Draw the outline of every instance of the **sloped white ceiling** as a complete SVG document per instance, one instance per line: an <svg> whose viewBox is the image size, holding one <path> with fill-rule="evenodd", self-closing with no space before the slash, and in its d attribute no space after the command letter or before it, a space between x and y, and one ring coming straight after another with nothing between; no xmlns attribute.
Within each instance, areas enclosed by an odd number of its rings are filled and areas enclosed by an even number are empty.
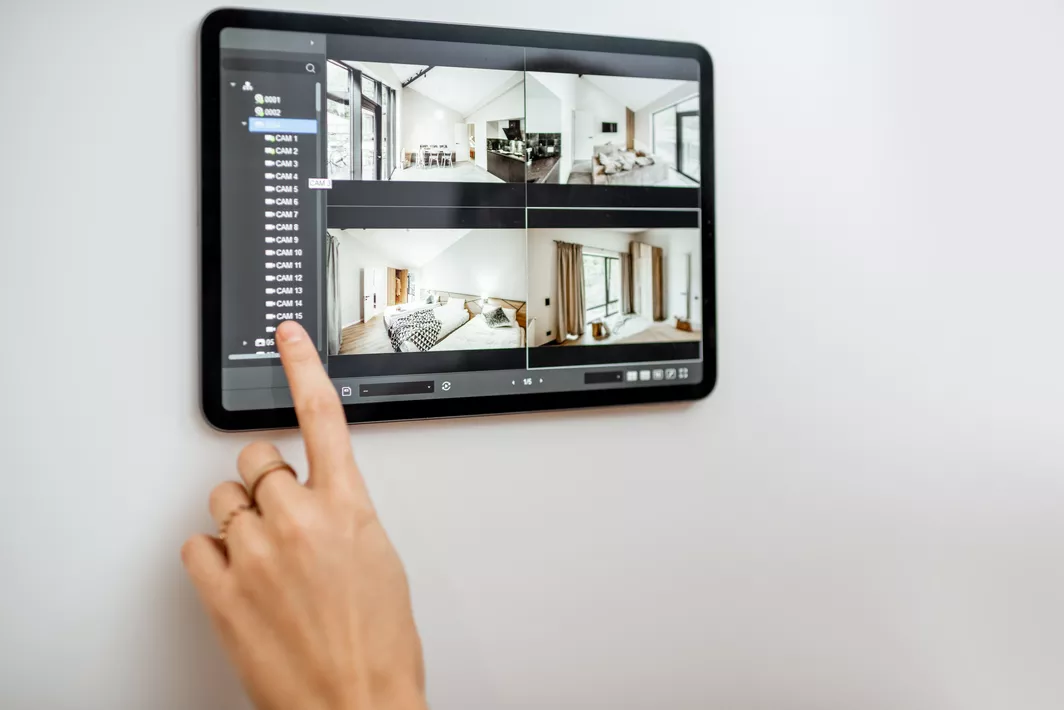
<svg viewBox="0 0 1064 710"><path fill-rule="evenodd" d="M405 88L416 91L438 103L455 111L466 117L497 96L519 72L511 71L437 66ZM392 64L392 68L406 82L425 66Z"/></svg>
<svg viewBox="0 0 1064 710"><path fill-rule="evenodd" d="M388 267L405 269L420 268L467 234L471 230L463 229L450 230L444 229L413 229L409 230L397 229L364 230L359 229L345 229L344 233L353 237L361 244L382 256L385 260Z"/></svg>
<svg viewBox="0 0 1064 710"><path fill-rule="evenodd" d="M633 111L637 111L649 105L668 93L685 84L690 84L693 92L697 92L697 83L678 80L590 75L584 75L583 79L593 84L608 95L614 98Z"/></svg>

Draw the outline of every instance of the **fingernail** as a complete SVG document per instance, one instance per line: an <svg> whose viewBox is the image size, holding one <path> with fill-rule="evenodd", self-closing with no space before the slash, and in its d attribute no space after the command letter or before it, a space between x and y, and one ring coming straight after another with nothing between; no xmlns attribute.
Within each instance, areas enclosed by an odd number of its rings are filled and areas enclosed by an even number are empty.
<svg viewBox="0 0 1064 710"><path fill-rule="evenodd" d="M294 343L299 341L303 338L305 331L296 323L292 321L287 321L278 326L277 333L279 340L288 343Z"/></svg>

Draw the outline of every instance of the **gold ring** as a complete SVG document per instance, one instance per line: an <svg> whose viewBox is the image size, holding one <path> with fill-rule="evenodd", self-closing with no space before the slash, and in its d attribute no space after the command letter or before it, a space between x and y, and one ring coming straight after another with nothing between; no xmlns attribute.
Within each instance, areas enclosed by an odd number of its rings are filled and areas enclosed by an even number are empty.
<svg viewBox="0 0 1064 710"><path fill-rule="evenodd" d="M241 513L247 511L252 511L256 509L255 503L253 503L239 505L229 512L219 525L218 539L224 543L227 539L228 529L233 520Z"/></svg>
<svg viewBox="0 0 1064 710"><path fill-rule="evenodd" d="M256 495L258 487L267 476L276 471L285 470L289 472L294 478L298 479L298 475L291 465L283 460L274 460L260 467L252 480L252 483L249 489L249 497L253 506L256 505Z"/></svg>

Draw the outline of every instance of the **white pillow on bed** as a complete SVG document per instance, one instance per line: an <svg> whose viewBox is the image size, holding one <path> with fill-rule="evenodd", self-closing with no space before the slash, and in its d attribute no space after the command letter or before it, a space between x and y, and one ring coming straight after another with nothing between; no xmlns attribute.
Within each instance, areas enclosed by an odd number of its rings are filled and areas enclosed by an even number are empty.
<svg viewBox="0 0 1064 710"><path fill-rule="evenodd" d="M516 316L516 309L505 308L504 306L503 311L505 315L506 315L512 326L517 325Z"/></svg>
<svg viewBox="0 0 1064 710"><path fill-rule="evenodd" d="M454 310L460 310L464 309L465 303L463 299L459 298L450 298L444 305L444 307Z"/></svg>

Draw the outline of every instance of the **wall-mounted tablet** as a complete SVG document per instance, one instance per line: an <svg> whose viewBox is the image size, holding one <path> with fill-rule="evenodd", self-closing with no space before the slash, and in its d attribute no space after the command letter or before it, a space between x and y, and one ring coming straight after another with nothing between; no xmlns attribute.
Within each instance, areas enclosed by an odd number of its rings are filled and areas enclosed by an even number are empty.
<svg viewBox="0 0 1064 710"><path fill-rule="evenodd" d="M351 423L692 399L707 395L716 380L712 68L709 54L693 44L482 27L225 9L206 16L201 29L202 259L202 406L212 425L226 430L291 426L296 422L273 336L283 320L298 320L313 337Z"/></svg>

